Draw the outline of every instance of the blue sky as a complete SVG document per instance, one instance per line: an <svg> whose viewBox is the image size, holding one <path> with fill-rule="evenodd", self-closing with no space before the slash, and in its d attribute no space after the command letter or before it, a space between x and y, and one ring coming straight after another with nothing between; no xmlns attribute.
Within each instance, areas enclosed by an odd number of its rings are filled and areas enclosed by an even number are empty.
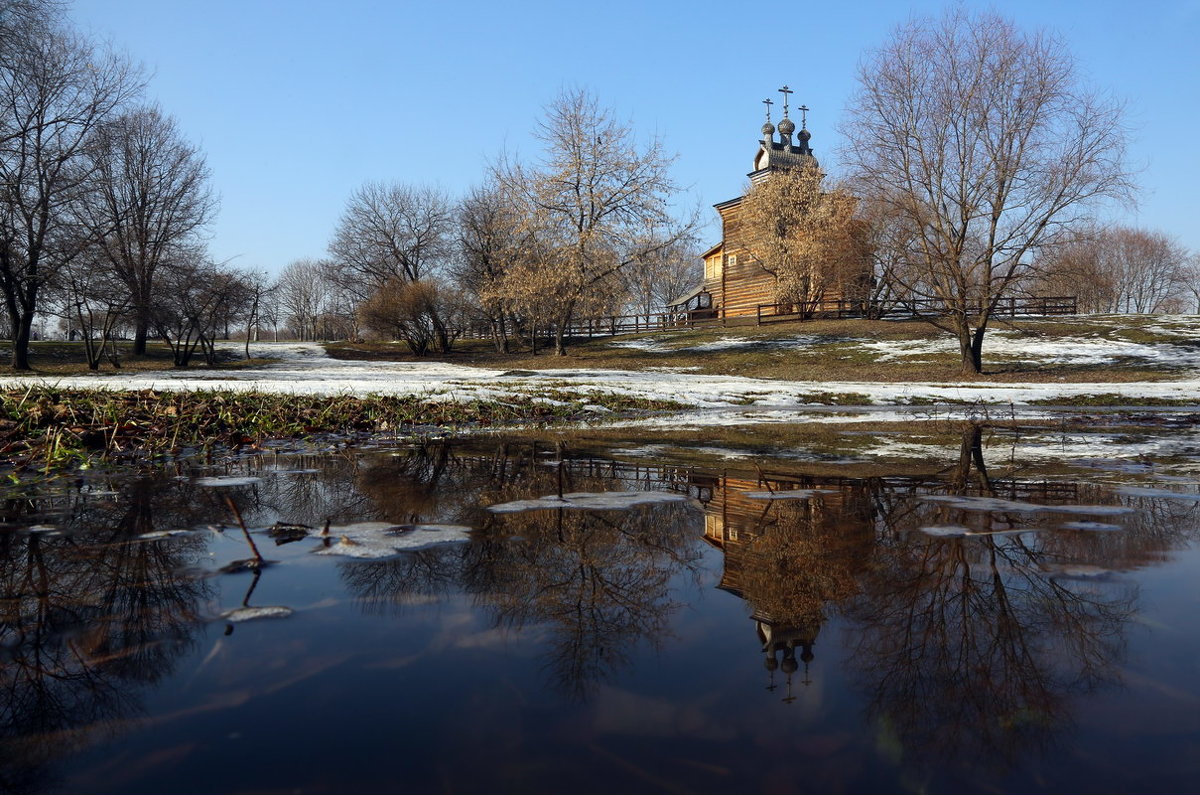
<svg viewBox="0 0 1200 795"><path fill-rule="evenodd" d="M812 145L824 165L836 175L836 127L853 90L858 60L912 14L940 14L946 2L882 2L737 4L726 2L380 2L352 0L74 0L69 12L77 25L128 52L153 73L148 92L205 151L222 204L210 245L213 255L242 267L276 271L296 258L322 256L348 195L367 179L436 184L456 197L481 180L488 162L502 151L533 152L529 135L544 106L564 87L587 87L644 135L658 134L678 157L673 174L686 189L680 205L702 204L706 219L716 218L707 206L740 194L762 122L762 99L786 82L796 91L792 102L808 104ZM1004 4L962 3L1000 10L1026 28L1049 28L1064 36L1090 81L1126 101L1142 190L1140 207L1118 220L1166 231L1200 251L1196 190L1199 166L1200 0L1148 0L1139 4L1101 0L1016 0Z"/></svg>

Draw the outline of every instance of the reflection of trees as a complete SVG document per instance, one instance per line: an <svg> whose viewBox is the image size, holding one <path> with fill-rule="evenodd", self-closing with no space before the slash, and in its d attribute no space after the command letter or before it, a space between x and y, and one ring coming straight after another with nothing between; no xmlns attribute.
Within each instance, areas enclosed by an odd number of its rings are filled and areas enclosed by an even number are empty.
<svg viewBox="0 0 1200 795"><path fill-rule="evenodd" d="M871 509L868 490L861 484L837 481L838 491L825 491L805 500L782 499L762 501L759 511L739 517L726 508L725 522L737 529L737 540L724 543L725 567L722 586L750 603L773 684L768 688L774 690L774 671L781 668L786 677L785 701L792 701L792 676L803 662L807 684L807 666L814 658L813 646L830 610L857 591L856 573L869 552L874 538L869 520ZM769 480L760 480L757 488L771 487Z"/></svg>
<svg viewBox="0 0 1200 795"><path fill-rule="evenodd" d="M187 524L188 495L175 483L174 499L155 500L160 483L140 479L121 486L119 498L99 499L75 493L47 499L62 534L0 533L0 588L4 621L0 622L0 691L0 743L4 761L0 766L0 786L13 791L32 791L47 784L40 769L53 758L84 745L110 730L112 722L139 711L136 686L155 682L168 673L179 655L189 646L199 620L199 605L206 595L204 584L178 573L193 560L203 542L186 536L142 543L134 540L140 533ZM30 522L41 519L44 507L34 498L21 507Z"/></svg>
<svg viewBox="0 0 1200 795"><path fill-rule="evenodd" d="M630 650L643 641L656 645L665 632L669 615L677 606L670 596L670 579L695 560L695 516L683 505L669 504L628 511L577 511L560 509L504 515L482 543L468 545L464 565L464 582L495 615L498 624L516 627L543 625L550 633L547 667L553 685L577 698L586 698L589 688L626 664Z"/></svg>
<svg viewBox="0 0 1200 795"><path fill-rule="evenodd" d="M1135 591L1125 584L1070 580L1045 569L1050 550L1018 535L933 539L912 534L907 543L879 550L863 583L863 593L847 606L854 624L851 658L871 697L870 712L887 723L908 750L968 763L984 758L1010 762L1019 751L1044 745L1055 731L1069 724L1069 698L1112 679L1123 647L1122 626L1132 612Z"/></svg>
<svg viewBox="0 0 1200 795"><path fill-rule="evenodd" d="M1045 519L917 501L885 533L861 582L863 590L844 607L852 621L850 659L870 697L870 712L905 750L920 761L953 761L966 766L987 762L1008 764L1024 751L1048 747L1056 732L1070 724L1070 698L1113 680L1123 649L1123 625L1132 613L1136 592L1131 585L1103 578L1072 579L1070 566L1090 564L1094 536L1061 531L1000 534L995 530L1044 528ZM975 432L964 437L963 454L949 481L950 492L989 493L991 488ZM935 539L920 532L919 527L949 523L975 528L981 535ZM1133 527L1121 535L1137 535Z"/></svg>
<svg viewBox="0 0 1200 795"><path fill-rule="evenodd" d="M780 667L788 676L813 657L813 643L823 623L837 614L849 621L848 665L868 695L869 710L890 747L900 747L913 765L930 773L951 764L1006 766L1024 753L1048 748L1072 720L1073 698L1115 681L1124 650L1124 625L1133 612L1137 591L1117 572L1150 564L1197 537L1195 503L1117 495L1102 486L1032 478L1018 470L987 470L979 428L967 426L956 461L934 478L874 474L867 478L772 476L740 481L742 490L812 486L826 491L808 500L773 500L763 508L725 493L718 541L726 556L722 586L746 599L758 624L769 671ZM948 495L995 497L1044 504L1129 506L1138 510L1109 519L1123 528L1112 533L1062 529L1063 523L1098 518L1066 512L989 509L936 499ZM920 530L930 526L959 527L973 535L934 538Z"/></svg>
<svg viewBox="0 0 1200 795"><path fill-rule="evenodd" d="M494 613L498 624L511 627L544 626L551 635L547 666L555 685L577 697L625 663L630 650L643 641L655 642L665 630L668 614L675 606L669 595L669 581L695 557L696 517L688 506L673 504L628 511L548 510L499 515L484 511L486 505L559 492L623 490L628 484L571 461L546 460L535 445L497 445L487 451L429 444L386 459L375 459L359 475L360 488L376 500L377 514L391 521L463 523L478 528L470 544L424 550L381 561L345 563L341 568L344 581L368 611L402 608L411 600L465 588Z"/></svg>

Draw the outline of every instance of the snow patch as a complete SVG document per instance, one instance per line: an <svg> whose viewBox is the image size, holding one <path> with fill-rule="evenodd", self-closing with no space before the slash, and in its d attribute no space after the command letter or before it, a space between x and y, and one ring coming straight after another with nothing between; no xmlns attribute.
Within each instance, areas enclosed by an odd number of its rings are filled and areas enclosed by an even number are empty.
<svg viewBox="0 0 1200 795"><path fill-rule="evenodd" d="M426 524L404 525L382 522L362 522L341 526L330 526L326 535L325 530L312 530L310 535L328 540L338 539L328 546L317 549L314 554L370 559L385 558L438 545L468 541L472 528L456 525Z"/></svg>
<svg viewBox="0 0 1200 795"><path fill-rule="evenodd" d="M291 608L284 606L265 606L261 607L242 607L223 612L220 617L228 622L237 623L266 618L283 618L291 616L294 612Z"/></svg>
<svg viewBox="0 0 1200 795"><path fill-rule="evenodd" d="M198 477L193 483L200 486L217 488L226 487L232 487L252 485L261 482L261 478L246 476L239 477L235 476Z"/></svg>
<svg viewBox="0 0 1200 795"><path fill-rule="evenodd" d="M685 495L668 492L621 492L571 493L560 496L551 495L528 500L520 500L489 506L488 510L495 513L511 513L534 510L542 510L560 508L590 510L623 510L646 504L686 502L690 499Z"/></svg>

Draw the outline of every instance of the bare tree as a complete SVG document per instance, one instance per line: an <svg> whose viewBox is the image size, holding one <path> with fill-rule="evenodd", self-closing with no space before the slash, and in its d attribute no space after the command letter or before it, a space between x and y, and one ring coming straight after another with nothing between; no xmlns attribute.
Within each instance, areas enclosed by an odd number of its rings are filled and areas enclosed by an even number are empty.
<svg viewBox="0 0 1200 795"><path fill-rule="evenodd" d="M328 276L333 265L325 260L302 259L293 262L284 267L279 276L274 288L279 319L290 329L297 339L316 339L320 318L328 309L334 288Z"/></svg>
<svg viewBox="0 0 1200 795"><path fill-rule="evenodd" d="M1078 222L1093 201L1130 198L1132 180L1124 164L1126 137L1121 124L1121 107L1080 85L1073 57L1059 39L1042 33L1024 33L1004 17L955 9L939 20L921 19L905 24L860 67L860 88L847 113L843 157L859 192L888 207L894 220L908 230L909 245L891 275L911 296L936 300L943 314L926 319L958 337L964 372L980 373L984 334L998 302L1030 274L1032 257L1061 229Z"/></svg>
<svg viewBox="0 0 1200 795"><path fill-rule="evenodd" d="M1189 251L1176 240L1161 232L1121 226L1091 227L1052 251L1039 275L1038 284L1041 289L1061 294L1076 294L1081 311L1096 312L1146 313L1178 311L1185 305L1190 280L1188 271Z"/></svg>
<svg viewBox="0 0 1200 795"><path fill-rule="evenodd" d="M646 257L623 269L620 275L629 309L634 313L647 315L664 311L668 303L682 295L699 283L702 277L701 259L694 240L690 236L665 247L649 252Z"/></svg>
<svg viewBox="0 0 1200 795"><path fill-rule="evenodd" d="M202 154L183 139L174 120L155 107L133 110L99 126L88 151L96 187L80 202L82 218L94 237L103 263L128 290L136 317L133 354L144 355L152 311L151 303L157 272L212 219L216 204L208 185L209 173Z"/></svg>
<svg viewBox="0 0 1200 795"><path fill-rule="evenodd" d="M13 334L13 369L28 370L28 342L42 291L65 263L78 253L81 238L70 227L69 207L78 200L92 175L83 153L95 130L141 90L140 79L127 62L47 22L25 25L18 35L10 35L0 58L0 288ZM8 24L12 5L6 3L0 25Z"/></svg>
<svg viewBox="0 0 1200 795"><path fill-rule="evenodd" d="M441 192L431 187L369 182L352 194L328 250L336 266L336 277L362 300L394 278L412 282L431 277L449 255L454 215L453 203Z"/></svg>
<svg viewBox="0 0 1200 795"><path fill-rule="evenodd" d="M186 367L199 350L208 365L214 365L217 360L216 342L231 323L237 323L248 314L254 293L252 276L208 261L201 249L193 249L164 269L152 302L154 327L171 350L175 367Z"/></svg>
<svg viewBox="0 0 1200 795"><path fill-rule="evenodd" d="M504 158L493 170L496 181L519 207L523 228L538 241L539 258L527 261L524 281L510 282L515 289L527 290L532 282L548 292L543 298L554 301L555 353L565 355L564 334L584 301L595 298L597 290L611 290L617 273L634 262L643 261L688 235L695 222L678 223L671 215L670 199L677 189L668 173L672 161L657 138L640 147L631 128L615 120L610 110L600 107L596 98L584 90L562 92L549 106L535 133L545 148L541 160L530 164Z"/></svg>
<svg viewBox="0 0 1200 795"><path fill-rule="evenodd" d="M512 315L512 308L501 287L505 279L525 257L528 242L516 207L494 183L472 190L459 205L458 220L458 253L450 272L480 321L489 327L497 352L506 353L509 345L508 320Z"/></svg>
<svg viewBox="0 0 1200 795"><path fill-rule="evenodd" d="M85 356L89 369L97 370L105 354L116 369L121 366L113 336L115 329L129 320L130 298L121 285L114 283L109 272L97 267L92 257L80 256L68 263L59 274L53 286L54 303L58 308L58 314L66 321L69 339L77 330L84 344Z"/></svg>
<svg viewBox="0 0 1200 795"><path fill-rule="evenodd" d="M365 301L359 310L364 327L390 339L403 340L415 356L423 356L432 348L441 353L448 353L455 339L461 331L461 327L450 328L443 319L453 315L453 304L457 301L448 288L442 288L432 281L425 280L410 282L395 278Z"/></svg>
<svg viewBox="0 0 1200 795"><path fill-rule="evenodd" d="M842 187L823 188L824 175L814 161L794 167L778 170L749 188L743 200L740 219L744 245L763 269L775 276L776 301L796 306L803 316L811 316L823 300L835 293L840 297L861 297L865 290L869 253L863 224L855 218L857 200Z"/></svg>

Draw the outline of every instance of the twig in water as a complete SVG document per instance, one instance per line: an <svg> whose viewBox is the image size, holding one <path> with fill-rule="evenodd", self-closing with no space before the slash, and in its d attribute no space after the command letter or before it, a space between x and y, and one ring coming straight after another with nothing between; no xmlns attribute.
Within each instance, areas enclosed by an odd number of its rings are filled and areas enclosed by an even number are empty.
<svg viewBox="0 0 1200 795"><path fill-rule="evenodd" d="M241 514L231 496L226 495L226 502L234 515L238 524L243 532L256 561L261 564L263 559L245 524Z"/></svg>

